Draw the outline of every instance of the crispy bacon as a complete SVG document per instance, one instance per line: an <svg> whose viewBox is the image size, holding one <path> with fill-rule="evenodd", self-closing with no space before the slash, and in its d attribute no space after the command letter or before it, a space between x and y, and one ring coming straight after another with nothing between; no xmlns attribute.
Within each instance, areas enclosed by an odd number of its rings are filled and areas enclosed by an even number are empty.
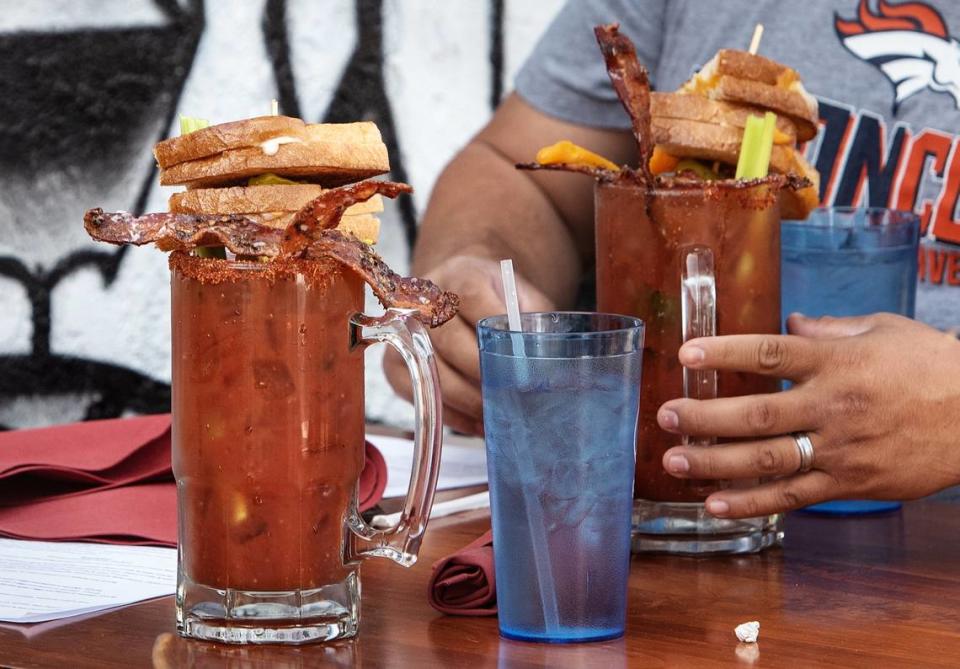
<svg viewBox="0 0 960 669"><path fill-rule="evenodd" d="M533 171L540 170L564 171L584 174L604 183L623 182L633 182L644 183L641 176L634 170L625 166L615 171L577 163L558 163L544 164L533 162L531 163L519 163L515 165L516 169Z"/></svg>
<svg viewBox="0 0 960 669"><path fill-rule="evenodd" d="M224 246L236 255L259 256L275 256L279 252L282 232L238 215L195 215L164 213L147 214L139 217L127 212L105 213L100 207L87 211L84 217L84 228L93 239L119 245L130 244L138 246L153 243L162 251L186 251L205 246Z"/></svg>
<svg viewBox="0 0 960 669"><path fill-rule="evenodd" d="M429 327L436 327L451 319L459 310L459 298L456 294L444 291L431 281L412 277L403 277L393 272L379 256L367 245L359 242L352 237L336 230L323 230L306 252L306 258L329 257L360 276L371 288L384 307L412 309L417 311L418 318Z"/></svg>
<svg viewBox="0 0 960 669"><path fill-rule="evenodd" d="M625 36L619 33L619 23L594 27L594 32L604 58L609 77L618 96L631 119L633 133L638 144L640 163L640 173L647 184L653 184L653 179L649 169L649 163L652 152L649 76L647 70L639 63L633 43Z"/></svg>
<svg viewBox="0 0 960 669"><path fill-rule="evenodd" d="M314 242L321 230L336 228L347 208L359 202L366 201L378 193L394 199L401 193L412 193L412 188L406 184L386 181L363 181L352 185L328 190L301 208L285 231L280 253L285 256L294 256L299 254Z"/></svg>
<svg viewBox="0 0 960 669"><path fill-rule="evenodd" d="M377 193L392 197L411 190L407 184L370 181L330 190L304 207L286 230L278 230L241 216L158 213L138 217L126 212L106 213L99 209L91 209L84 217L85 230L95 239L119 245L126 244L142 245L154 242L161 250L189 251L200 246L224 246L237 256L276 257L331 258L365 280L385 307L414 309L419 319L431 327L437 327L452 318L459 309L459 296L442 290L429 280L401 276L392 271L370 247L352 236L333 229L346 208Z"/></svg>

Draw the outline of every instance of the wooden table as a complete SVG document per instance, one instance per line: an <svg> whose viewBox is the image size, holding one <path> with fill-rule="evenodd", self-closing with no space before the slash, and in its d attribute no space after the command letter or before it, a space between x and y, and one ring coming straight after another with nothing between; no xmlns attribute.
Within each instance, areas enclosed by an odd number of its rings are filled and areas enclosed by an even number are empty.
<svg viewBox="0 0 960 669"><path fill-rule="evenodd" d="M351 641L297 648L221 646L176 638L172 598L157 600L69 624L29 637L19 631L0 629L0 665L18 667L314 667L573 667L577 668L754 666L759 667L960 667L960 509L950 502L909 503L900 514L843 521L794 513L788 520L786 548L755 556L707 559L635 557L630 575L629 622L624 640L567 647L527 644L499 639L495 618L444 617L428 606L424 594L432 561L466 544L489 526L484 512L433 521L418 565L407 571L386 562L368 562L363 569L363 618L359 637ZM759 645L738 644L732 632L736 624L757 618L762 625Z"/></svg>

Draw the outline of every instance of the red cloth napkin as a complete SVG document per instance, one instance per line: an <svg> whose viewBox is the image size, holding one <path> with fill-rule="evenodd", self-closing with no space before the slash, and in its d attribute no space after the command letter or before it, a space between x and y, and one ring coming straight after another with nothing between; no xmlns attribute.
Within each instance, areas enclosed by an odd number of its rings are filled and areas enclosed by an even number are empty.
<svg viewBox="0 0 960 669"><path fill-rule="evenodd" d="M174 483L151 483L139 485L94 490L78 495L60 496L23 505L0 508L0 535L11 538L56 541L87 541L99 543L167 546L177 547L176 506L176 487Z"/></svg>
<svg viewBox="0 0 960 669"><path fill-rule="evenodd" d="M134 418L93 421L38 429L0 432L0 536L44 540L75 540L125 544L176 545L176 488L172 478L170 444L170 415L157 415ZM359 504L361 512L374 506L381 500L386 484L387 470L384 458L374 446L367 441L365 452L365 465L359 483Z"/></svg>
<svg viewBox="0 0 960 669"><path fill-rule="evenodd" d="M452 615L475 616L495 615L497 611L496 600L496 585L492 539L492 532L488 531L477 539L453 554L434 563L428 589L428 598L431 605L440 612Z"/></svg>

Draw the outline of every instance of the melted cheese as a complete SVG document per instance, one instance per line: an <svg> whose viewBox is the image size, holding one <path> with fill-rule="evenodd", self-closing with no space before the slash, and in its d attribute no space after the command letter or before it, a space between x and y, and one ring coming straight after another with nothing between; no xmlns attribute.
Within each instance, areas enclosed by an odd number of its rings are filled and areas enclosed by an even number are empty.
<svg viewBox="0 0 960 669"><path fill-rule="evenodd" d="M595 153L574 144L568 140L562 140L552 145L542 148L537 152L536 161L542 165L557 164L576 164L605 169L615 171L619 169L613 162Z"/></svg>

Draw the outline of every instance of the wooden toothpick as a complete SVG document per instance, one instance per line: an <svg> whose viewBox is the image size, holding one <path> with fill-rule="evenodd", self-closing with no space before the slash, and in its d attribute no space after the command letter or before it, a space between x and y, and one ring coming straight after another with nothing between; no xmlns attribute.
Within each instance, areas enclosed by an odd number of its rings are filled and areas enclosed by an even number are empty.
<svg viewBox="0 0 960 669"><path fill-rule="evenodd" d="M763 33L764 27L762 23L758 23L755 28L748 51L752 55L756 55L758 50Z"/></svg>

